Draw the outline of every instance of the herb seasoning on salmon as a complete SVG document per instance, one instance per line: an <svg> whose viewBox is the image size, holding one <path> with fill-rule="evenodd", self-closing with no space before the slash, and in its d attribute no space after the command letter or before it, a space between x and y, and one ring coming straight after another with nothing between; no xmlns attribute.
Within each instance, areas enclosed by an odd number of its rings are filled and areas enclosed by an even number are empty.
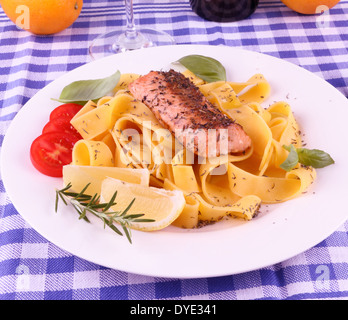
<svg viewBox="0 0 348 320"><path fill-rule="evenodd" d="M149 108L164 127L173 133L178 140L189 150L198 155L206 157L218 156L222 154L237 153L243 152L251 146L251 140L240 125L236 123L212 104L190 80L181 73L171 70L166 72L162 71L153 71L133 81L129 86L129 90L136 99L141 101ZM195 137L189 141L188 136ZM204 148L199 148L204 144Z"/></svg>

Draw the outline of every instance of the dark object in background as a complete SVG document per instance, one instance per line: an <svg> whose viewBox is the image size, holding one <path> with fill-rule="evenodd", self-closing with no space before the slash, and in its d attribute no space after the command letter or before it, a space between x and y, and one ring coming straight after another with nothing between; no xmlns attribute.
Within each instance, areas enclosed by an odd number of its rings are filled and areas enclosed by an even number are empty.
<svg viewBox="0 0 348 320"><path fill-rule="evenodd" d="M193 11L201 17L207 20L219 22L230 22L235 21L242 20L250 16L256 9L260 0L190 0L191 8L192 6Z"/></svg>

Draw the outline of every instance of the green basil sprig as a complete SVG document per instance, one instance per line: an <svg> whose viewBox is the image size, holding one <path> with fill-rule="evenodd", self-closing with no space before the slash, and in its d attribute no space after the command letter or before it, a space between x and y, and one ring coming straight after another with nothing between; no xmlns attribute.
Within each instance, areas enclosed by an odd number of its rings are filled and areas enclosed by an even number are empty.
<svg viewBox="0 0 348 320"><path fill-rule="evenodd" d="M119 70L112 75L102 79L88 80L84 80L76 81L64 87L58 100L58 101L63 103L78 102L86 102L86 101L98 99L110 93L115 87L118 83L121 75Z"/></svg>
<svg viewBox="0 0 348 320"><path fill-rule="evenodd" d="M290 152L287 158L280 166L283 170L289 171L295 167L299 163L306 166L310 166L314 168L322 168L335 163L331 156L327 153L323 151L318 149L296 148L291 144L287 146L284 144L283 148Z"/></svg>
<svg viewBox="0 0 348 320"><path fill-rule="evenodd" d="M289 146L285 146L284 144L283 148L285 148L288 152L289 150L289 154L287 158L280 166L280 168L285 169L283 170L289 171L292 169L298 164L299 160L298 154L294 145L290 144Z"/></svg>
<svg viewBox="0 0 348 320"><path fill-rule="evenodd" d="M189 55L181 58L177 61L193 73L198 77L209 83L217 81L226 81L226 71L223 65L218 61L210 57L205 56L201 55Z"/></svg>

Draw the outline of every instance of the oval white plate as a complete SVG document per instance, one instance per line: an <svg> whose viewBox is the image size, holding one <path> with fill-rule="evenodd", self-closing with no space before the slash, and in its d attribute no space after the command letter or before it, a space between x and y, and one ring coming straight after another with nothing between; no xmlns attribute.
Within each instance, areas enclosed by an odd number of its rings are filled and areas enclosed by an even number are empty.
<svg viewBox="0 0 348 320"><path fill-rule="evenodd" d="M345 202L348 192L347 148L348 134L346 123L348 116L348 100L327 82L301 68L271 56L229 47L184 45L184 46L160 47L124 53L87 64L68 73L50 84L34 96L20 111L11 124L3 143L1 163L2 176L6 190L15 207L30 225L50 241L73 254L103 266L129 272L152 276L180 278L192 278L228 275L254 270L286 260L316 245L336 230L348 217ZM272 96L264 104L265 108L274 101L285 100L290 104L301 127L307 147L322 149L331 154L336 163L318 171L318 178L307 193L296 199L282 204L263 206L258 217L249 222L233 220L225 221L196 230L183 230L171 226L164 230L151 233L132 231L133 244L129 244L126 238L117 235L97 221L91 224L79 220L74 210L61 204L59 212L54 213L55 189L62 186L62 179L46 177L34 169L29 158L30 144L41 132L51 110L59 104L50 99L58 97L63 87L73 81L105 77L116 71L144 74L152 70L167 68L171 63L188 54L201 54L213 57L218 60L226 67L229 81L245 81L255 73L263 73L272 85Z"/></svg>

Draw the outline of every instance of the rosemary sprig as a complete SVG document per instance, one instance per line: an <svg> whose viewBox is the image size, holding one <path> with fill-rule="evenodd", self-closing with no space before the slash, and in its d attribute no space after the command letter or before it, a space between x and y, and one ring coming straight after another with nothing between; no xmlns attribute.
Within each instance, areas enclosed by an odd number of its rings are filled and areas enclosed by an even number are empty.
<svg viewBox="0 0 348 320"><path fill-rule="evenodd" d="M87 217L87 213L90 213L99 218L104 222L104 229L106 225L119 235L123 236L123 233L116 227L115 223L118 223L121 227L129 242L132 243L131 236L131 224L134 222L152 222L155 220L141 218L145 214L127 214L136 199L132 200L125 210L118 211L107 211L113 206L117 204L115 201L117 196L117 192L116 190L108 203L100 203L100 196L96 194L92 196L85 193L90 184L88 184L78 193L69 191L72 186L70 182L64 188L56 190L55 210L57 213L59 200L62 200L65 205L72 205L79 215L79 219L83 219L87 222L90 222Z"/></svg>

